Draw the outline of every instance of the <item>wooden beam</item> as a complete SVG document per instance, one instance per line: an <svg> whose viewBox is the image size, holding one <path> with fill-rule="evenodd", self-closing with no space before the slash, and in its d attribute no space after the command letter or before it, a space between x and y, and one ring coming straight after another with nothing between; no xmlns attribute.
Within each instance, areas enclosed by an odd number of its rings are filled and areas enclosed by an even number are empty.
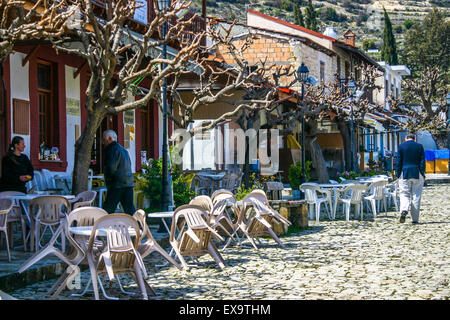
<svg viewBox="0 0 450 320"><path fill-rule="evenodd" d="M34 56L38 49L39 49L40 45L38 45L34 47L30 52L22 61L22 67L24 67L30 59Z"/></svg>
<svg viewBox="0 0 450 320"><path fill-rule="evenodd" d="M80 74L83 68L87 65L87 61L86 61L74 72L73 77L74 79Z"/></svg>

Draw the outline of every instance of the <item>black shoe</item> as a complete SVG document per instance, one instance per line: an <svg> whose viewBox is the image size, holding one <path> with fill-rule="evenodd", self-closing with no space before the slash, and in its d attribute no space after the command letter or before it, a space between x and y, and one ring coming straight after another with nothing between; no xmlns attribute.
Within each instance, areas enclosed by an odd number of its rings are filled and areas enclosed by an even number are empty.
<svg viewBox="0 0 450 320"><path fill-rule="evenodd" d="M419 222L417 221L412 221L412 224L419 224Z"/></svg>
<svg viewBox="0 0 450 320"><path fill-rule="evenodd" d="M403 223L405 222L406 215L409 213L407 211L403 211L401 214L400 221L398 222Z"/></svg>

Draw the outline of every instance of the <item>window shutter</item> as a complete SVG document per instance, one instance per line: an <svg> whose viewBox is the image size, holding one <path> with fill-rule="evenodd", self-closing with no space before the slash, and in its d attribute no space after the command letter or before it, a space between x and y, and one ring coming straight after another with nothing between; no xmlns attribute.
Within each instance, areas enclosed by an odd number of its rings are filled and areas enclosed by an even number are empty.
<svg viewBox="0 0 450 320"><path fill-rule="evenodd" d="M13 99L13 131L15 134L28 135L30 134L30 126L29 105L30 105L29 101L21 100L17 99Z"/></svg>

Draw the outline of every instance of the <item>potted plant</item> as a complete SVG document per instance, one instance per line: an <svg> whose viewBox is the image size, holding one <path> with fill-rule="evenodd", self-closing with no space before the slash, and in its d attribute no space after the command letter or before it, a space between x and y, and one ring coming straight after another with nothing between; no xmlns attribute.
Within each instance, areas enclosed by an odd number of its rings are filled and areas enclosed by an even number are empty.
<svg viewBox="0 0 450 320"><path fill-rule="evenodd" d="M289 167L289 182L292 189L292 193L295 200L300 198L300 193L299 186L301 185L302 181L302 166L300 161L297 161L297 162ZM306 178L306 182L310 180L310 170L312 162L310 161L306 161L305 166L306 164L305 172Z"/></svg>

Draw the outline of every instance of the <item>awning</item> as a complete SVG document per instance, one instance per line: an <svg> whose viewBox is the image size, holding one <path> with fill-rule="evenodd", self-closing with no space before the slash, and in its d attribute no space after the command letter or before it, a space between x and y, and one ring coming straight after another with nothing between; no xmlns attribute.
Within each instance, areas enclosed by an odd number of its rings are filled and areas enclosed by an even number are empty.
<svg viewBox="0 0 450 320"><path fill-rule="evenodd" d="M293 135L287 135L287 147L290 149L301 149L301 147L299 143L297 141Z"/></svg>

